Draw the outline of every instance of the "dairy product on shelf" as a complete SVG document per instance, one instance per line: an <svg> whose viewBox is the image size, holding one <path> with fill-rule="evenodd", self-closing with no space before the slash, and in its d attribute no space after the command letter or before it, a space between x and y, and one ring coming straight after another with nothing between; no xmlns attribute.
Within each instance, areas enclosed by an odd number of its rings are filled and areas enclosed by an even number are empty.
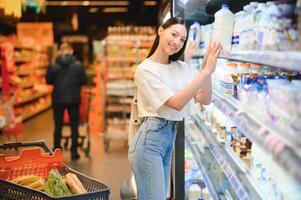
<svg viewBox="0 0 301 200"><path fill-rule="evenodd" d="M292 82L285 80L268 80L267 85L268 83L268 97L269 101L267 103L267 111L270 119L285 130L287 130L287 134L291 135L292 137L297 136L301 131L301 127L300 123L298 123L301 119L301 91L300 82L296 80ZM297 138L296 139L301 142L298 136Z"/></svg>
<svg viewBox="0 0 301 200"><path fill-rule="evenodd" d="M244 6L243 13L242 17L240 21L241 24L239 45L239 49L244 50L251 50L255 48L256 47L255 36L254 22L255 16L255 10L257 6L257 3L253 2L255 3L251 3L250 5Z"/></svg>
<svg viewBox="0 0 301 200"><path fill-rule="evenodd" d="M188 200L198 200L202 195L202 190L198 183L198 181L193 181L188 190Z"/></svg>
<svg viewBox="0 0 301 200"><path fill-rule="evenodd" d="M201 41L202 37L202 30L200 24L196 21L190 26L189 31L189 37L188 37L190 41L194 41L195 42L199 45Z"/></svg>
<svg viewBox="0 0 301 200"><path fill-rule="evenodd" d="M219 41L223 47L224 50L230 51L231 49L231 45L233 29L234 17L233 13L229 10L229 5L227 4L223 4L221 9L217 12L216 12L214 16L215 16L214 26L213 39Z"/></svg>
<svg viewBox="0 0 301 200"><path fill-rule="evenodd" d="M251 166L251 174L256 178L260 188L262 188L263 196L265 196L272 200L287 199L300 199L299 191L301 189L299 185L287 175L287 173L274 162L271 156L267 154L261 149L256 145L252 145Z"/></svg>
<svg viewBox="0 0 301 200"><path fill-rule="evenodd" d="M222 44L225 50L229 51L254 50L296 50L301 48L298 42L298 32L296 24L293 24L293 20L291 18L293 15L293 7L291 4L270 2L262 3L253 2L248 5L244 6L243 10L233 15L225 5L222 9L215 13L214 31L211 30L209 25L202 26L202 32L204 37L208 37L212 34L213 39L219 40ZM232 48L229 42L229 33L232 38ZM204 49L207 45L201 45L201 49ZM203 39L201 43L202 44L207 40ZM300 21L299 26L300 28ZM300 29L299 34L300 36Z"/></svg>
<svg viewBox="0 0 301 200"><path fill-rule="evenodd" d="M235 51L241 50L240 49L240 33L243 25L242 20L242 16L243 18L244 12L242 11L235 13L234 18L233 37L232 35L232 49L230 50Z"/></svg>
<svg viewBox="0 0 301 200"><path fill-rule="evenodd" d="M202 26L202 39L200 45L200 51L202 52L206 51L205 50L208 46L210 41L211 41L213 30L213 24L207 24L209 25Z"/></svg>

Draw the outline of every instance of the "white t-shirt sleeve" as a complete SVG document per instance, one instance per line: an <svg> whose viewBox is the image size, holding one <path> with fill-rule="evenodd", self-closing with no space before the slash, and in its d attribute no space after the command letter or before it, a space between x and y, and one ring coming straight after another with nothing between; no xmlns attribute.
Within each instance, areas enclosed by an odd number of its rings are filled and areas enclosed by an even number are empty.
<svg viewBox="0 0 301 200"><path fill-rule="evenodd" d="M135 76L135 80L137 85L138 91L141 94L142 98L148 101L148 104L152 106L154 110L158 110L162 105L164 105L167 100L171 97L175 95L175 94L172 89L168 86L168 84L161 79L159 75L154 73L154 72L144 69L140 70L138 70Z"/></svg>

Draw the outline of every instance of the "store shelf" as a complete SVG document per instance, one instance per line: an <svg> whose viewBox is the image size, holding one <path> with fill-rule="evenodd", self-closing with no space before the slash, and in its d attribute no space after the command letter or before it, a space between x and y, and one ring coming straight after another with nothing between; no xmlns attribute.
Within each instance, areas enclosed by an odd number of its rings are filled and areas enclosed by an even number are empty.
<svg viewBox="0 0 301 200"><path fill-rule="evenodd" d="M257 186L256 181L250 173L249 169L245 165L235 153L225 145L220 144L215 136L215 134L210 131L199 117L195 116L194 119L195 122L199 131L199 132L195 134L202 134L206 140L209 148L212 154L221 167L225 175L228 179L230 184L234 190L236 194L239 199L266 199L262 194Z"/></svg>
<svg viewBox="0 0 301 200"><path fill-rule="evenodd" d="M218 194L214 187L214 184L208 175L209 174L206 169L207 168L203 165L203 161L201 159L200 153L198 148L195 142L192 138L188 137L184 138L186 139L187 143L191 150L195 160L200 170L201 170L202 176L204 179L205 184L208 189L208 190L210 194L213 199L220 199Z"/></svg>
<svg viewBox="0 0 301 200"><path fill-rule="evenodd" d="M130 57L115 57L111 56L107 58L108 62L136 62L137 60L136 58Z"/></svg>
<svg viewBox="0 0 301 200"><path fill-rule="evenodd" d="M245 115L261 128L264 129L277 138L279 138L282 142L288 146L297 150L301 151L301 138L299 138L288 130L284 130L280 127L275 124L272 124L269 119L267 119L258 114L256 110L252 110L247 108L249 107L241 105L240 101L229 95L216 88L215 87L213 91L214 97L214 104L225 114L231 119L235 118L239 123L240 119L239 116ZM301 157L301 152L297 152L299 153Z"/></svg>
<svg viewBox="0 0 301 200"><path fill-rule="evenodd" d="M35 84L28 82L30 83L22 84L19 86L23 89L25 89L32 88L34 85Z"/></svg>
<svg viewBox="0 0 301 200"><path fill-rule="evenodd" d="M49 104L42 108L37 110L34 112L26 114L22 114L21 116L22 116L23 121L27 120L45 111L51 107L51 104Z"/></svg>
<svg viewBox="0 0 301 200"><path fill-rule="evenodd" d="M27 63L33 61L33 58L28 58L24 59L20 58L16 58L14 59L15 63Z"/></svg>
<svg viewBox="0 0 301 200"><path fill-rule="evenodd" d="M37 68L43 69L44 68L48 68L49 64L50 63L42 63L44 64L40 64Z"/></svg>
<svg viewBox="0 0 301 200"><path fill-rule="evenodd" d="M134 75L117 74L115 74L109 73L108 78L110 80L119 80L121 79L134 80Z"/></svg>
<svg viewBox="0 0 301 200"><path fill-rule="evenodd" d="M242 62L246 62L251 63L263 65L279 68L284 70L295 71L301 71L301 52L277 51L243 51L239 52L231 52L231 54L226 56L226 55L219 56L219 58L236 61ZM193 56L193 58L203 58L205 54L198 54L200 55Z"/></svg>
<svg viewBox="0 0 301 200"><path fill-rule="evenodd" d="M272 156L275 162L279 164L290 176L294 178L301 184L301 175L299 172L299 167L301 166L300 145L300 138L296 137L290 137L287 131L283 130L279 127L277 127L266 120L257 115L255 111L250 111L246 112L243 108L239 101L229 95L223 93L216 89L214 89L214 105L227 116L232 119L234 123L240 131L254 143L259 146Z"/></svg>
<svg viewBox="0 0 301 200"><path fill-rule="evenodd" d="M16 106L20 106L22 105L38 99L47 95L48 94L50 93L38 93L36 94L35 94L29 98L26 99L20 102L17 102L13 105Z"/></svg>
<svg viewBox="0 0 301 200"><path fill-rule="evenodd" d="M29 71L27 72L17 72L16 75L19 76L28 76L33 72Z"/></svg>
<svg viewBox="0 0 301 200"><path fill-rule="evenodd" d="M131 106L127 105L122 106L120 105L110 105L106 107L106 112L112 112L110 113L117 112L123 112L130 113L131 111Z"/></svg>
<svg viewBox="0 0 301 200"><path fill-rule="evenodd" d="M24 46L19 45L15 45L14 48L15 49L21 49L28 50L35 51L35 48L34 47Z"/></svg>

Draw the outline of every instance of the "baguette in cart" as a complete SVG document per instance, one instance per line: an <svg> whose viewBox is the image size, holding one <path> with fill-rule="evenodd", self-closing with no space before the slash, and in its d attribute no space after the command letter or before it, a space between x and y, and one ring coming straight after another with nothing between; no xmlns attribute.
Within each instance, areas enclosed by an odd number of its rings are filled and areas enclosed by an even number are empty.
<svg viewBox="0 0 301 200"><path fill-rule="evenodd" d="M26 149L21 149L19 156L5 156L5 154L0 154L0 199L5 199L14 200L18 199L27 200L52 200L56 199L69 200L88 200L92 199L105 200L109 200L110 188L103 183L100 182L70 168L64 164L61 149L56 149L54 153L42 139L41 141L31 142L23 142L0 144L0 149L4 150L22 147L31 147Z"/></svg>

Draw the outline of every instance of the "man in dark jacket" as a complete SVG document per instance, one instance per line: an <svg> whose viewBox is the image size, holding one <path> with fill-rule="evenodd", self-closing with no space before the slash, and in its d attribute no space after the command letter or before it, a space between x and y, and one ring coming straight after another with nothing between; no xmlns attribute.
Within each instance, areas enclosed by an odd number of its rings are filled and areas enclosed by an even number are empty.
<svg viewBox="0 0 301 200"><path fill-rule="evenodd" d="M61 135L63 123L64 115L64 110L67 109L69 114L71 129L72 140L71 153L71 159L76 160L80 158L77 152L78 140L79 112L80 98L80 94L81 86L86 83L87 77L84 69L82 65L73 55L73 49L71 45L67 43L63 43L60 47L59 54L54 63L51 64L47 71L46 78L47 83L53 85L52 101L54 118L55 125L54 136L54 148L61 148Z"/></svg>

